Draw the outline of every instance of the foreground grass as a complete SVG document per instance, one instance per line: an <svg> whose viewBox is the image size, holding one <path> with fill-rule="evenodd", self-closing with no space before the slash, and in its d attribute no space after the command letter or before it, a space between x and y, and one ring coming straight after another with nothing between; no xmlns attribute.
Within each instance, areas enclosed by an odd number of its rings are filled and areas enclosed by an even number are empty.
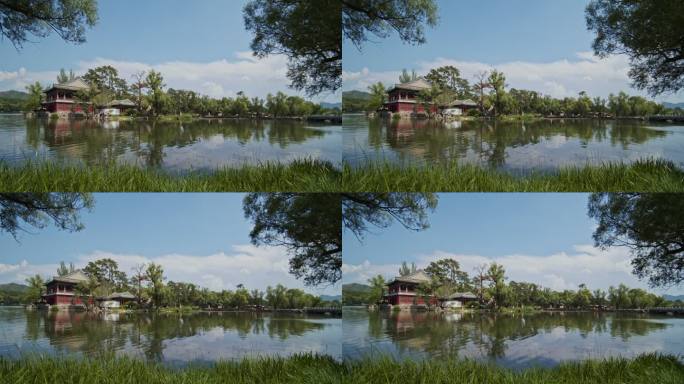
<svg viewBox="0 0 684 384"><path fill-rule="evenodd" d="M492 383L566 383L570 384L589 383L684 383L684 366L673 356L646 354L633 359L614 358L605 360L568 363L549 369L536 368L518 371L498 367L494 365L464 360L434 360L421 362L401 361L385 358L340 363L331 358L311 355L301 355L288 358L269 358L249 359L233 362L222 362L206 366L192 366L176 369L129 358L106 358L81 360L69 358L47 358L31 357L20 360L0 359L0 381L4 383L26 384L33 383L143 383L147 384L168 383L345 383L353 384L372 383Z"/></svg>
<svg viewBox="0 0 684 384"><path fill-rule="evenodd" d="M227 361L205 366L196 365L183 368L173 368L130 358L108 358L80 360L72 358L27 358L15 361L0 359L0 382L18 384L41 383L96 383L100 384L137 383L153 384L158 383L170 384L179 383L228 383L232 384L253 383L340 383L343 367L332 358L309 355L301 355L288 358L268 358L248 359L232 362Z"/></svg>
<svg viewBox="0 0 684 384"><path fill-rule="evenodd" d="M345 191L354 192L370 191L375 192L399 191L434 192L448 191L469 192L489 191L494 192L601 192L620 191L647 192L684 192L684 172L672 163L659 160L643 160L629 165L614 163L596 166L576 167L568 167L552 173L533 173L523 176L514 176L501 171L484 168L474 165L434 165L427 167L411 166L403 167L389 163L370 163L362 167L355 167L345 164L342 173L342 183Z"/></svg>
<svg viewBox="0 0 684 384"><path fill-rule="evenodd" d="M313 160L300 160L289 164L269 163L254 166L248 165L238 168L223 168L210 172L193 172L182 174L170 174L160 170L142 169L136 166L111 164L98 166L61 165L48 162L32 163L28 162L18 167L12 167L6 164L0 164L0 191L9 192L167 192L276 191L309 192L324 192L339 191L340 171L330 163Z"/></svg>
<svg viewBox="0 0 684 384"><path fill-rule="evenodd" d="M433 360L422 362L399 362L389 359L370 360L351 364L345 381L349 383L502 383L510 384L523 383L565 383L569 384L590 383L649 383L675 384L684 382L684 366L673 356L664 356L656 354L646 354L633 359L615 358L597 361L593 360L571 363L565 363L555 368L549 369L536 368L518 371L472 361L454 360L449 361Z"/></svg>

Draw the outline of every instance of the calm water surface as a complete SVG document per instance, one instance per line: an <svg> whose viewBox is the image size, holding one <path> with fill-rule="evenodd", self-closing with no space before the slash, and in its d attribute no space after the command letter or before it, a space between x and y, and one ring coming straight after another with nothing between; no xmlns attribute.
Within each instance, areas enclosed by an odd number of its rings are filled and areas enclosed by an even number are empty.
<svg viewBox="0 0 684 384"><path fill-rule="evenodd" d="M357 167L371 161L384 161L405 165L427 165L437 163L448 163L454 161L511 171L515 173L533 170L550 171L566 166L619 162L630 163L640 159L653 158L669 160L684 168L684 126L646 123L585 120L569 120L502 123L471 121L445 123L425 120L410 120L369 119L358 115L345 115L343 122L343 161Z"/></svg>
<svg viewBox="0 0 684 384"><path fill-rule="evenodd" d="M101 122L81 120L70 121L66 120L50 121L43 119L24 119L22 115L0 114L0 160L19 165L27 160L44 160L93 164L116 162L164 169L172 171L209 170L225 166L237 167L246 164L255 164L271 161L287 163L297 159L311 158L327 161L339 166L341 160L342 135L340 126L318 125L295 121L209 120L198 120L191 122L153 122L143 121Z"/></svg>
<svg viewBox="0 0 684 384"><path fill-rule="evenodd" d="M557 313L542 313L530 315L509 315L413 312L368 311L364 309L352 309L345 307L343 314L343 355L345 359L358 359L369 355L388 354L396 358L427 359L434 357L462 357L493 362L510 368L525 368L533 366L552 367L565 360L577 360L615 356L632 357L641 353L658 352L678 355L684 359L684 318L635 314Z"/></svg>
<svg viewBox="0 0 684 384"><path fill-rule="evenodd" d="M87 356L95 356L103 352L125 355L177 365L193 362L208 362L254 356L274 355L285 356L297 353L310 352L329 355L341 360L341 318L287 314L223 313L197 313L186 315L168 314L93 314L82 312L67 312L27 311L19 307L0 307L0 356L17 357L24 353L69 354L74 353Z"/></svg>

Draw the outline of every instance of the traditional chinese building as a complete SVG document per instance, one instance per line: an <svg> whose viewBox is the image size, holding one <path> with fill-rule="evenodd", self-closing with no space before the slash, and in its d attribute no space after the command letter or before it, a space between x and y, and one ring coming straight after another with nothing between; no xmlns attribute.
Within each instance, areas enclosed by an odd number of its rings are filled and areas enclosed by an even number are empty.
<svg viewBox="0 0 684 384"><path fill-rule="evenodd" d="M136 300L135 296L129 292L116 292L106 296L97 298L98 306L105 309L118 308L122 307L126 303Z"/></svg>
<svg viewBox="0 0 684 384"><path fill-rule="evenodd" d="M382 297L387 304L409 307L413 305L427 305L424 296L417 290L421 284L430 282L429 276L423 270L419 270L409 275L395 277L392 281L387 284L388 290L387 294ZM430 305L438 305L439 301L435 296L431 296L427 299Z"/></svg>
<svg viewBox="0 0 684 384"><path fill-rule="evenodd" d="M46 96L45 101L41 103L43 107L47 112L54 113L60 113L83 112L82 103L78 103L76 99L77 93L89 89L89 85L84 80L79 77L65 83L54 84L44 92ZM88 109L92 112L92 105L89 105Z"/></svg>
<svg viewBox="0 0 684 384"><path fill-rule="evenodd" d="M390 112L408 115L415 113L419 114L425 112L424 106L419 100L418 96L421 91L430 89L432 86L429 82L421 78L410 82L400 84L396 84L388 92L388 100L384 105L384 109ZM430 108L430 113L437 113L437 107L433 104Z"/></svg>
<svg viewBox="0 0 684 384"><path fill-rule="evenodd" d="M84 303L79 295L77 295L75 289L78 284L88 281L88 277L80 270L75 271L63 276L54 276L51 280L46 283L46 293L42 297L44 302L50 305L64 306L77 305L84 305Z"/></svg>
<svg viewBox="0 0 684 384"><path fill-rule="evenodd" d="M440 110L443 115L460 116L466 113L470 110L478 108L478 104L472 100L468 99L463 100L454 100L450 103L446 105L440 106Z"/></svg>
<svg viewBox="0 0 684 384"><path fill-rule="evenodd" d="M442 308L460 308L464 307L466 303L478 300L478 297L474 294L470 292L457 292L448 296L440 298L440 304Z"/></svg>

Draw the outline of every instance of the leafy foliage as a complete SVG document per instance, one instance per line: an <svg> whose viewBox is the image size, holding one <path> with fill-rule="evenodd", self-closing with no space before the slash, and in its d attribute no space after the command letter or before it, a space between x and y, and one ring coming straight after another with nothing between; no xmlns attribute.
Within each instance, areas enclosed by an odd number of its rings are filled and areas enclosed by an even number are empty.
<svg viewBox="0 0 684 384"><path fill-rule="evenodd" d="M54 32L66 41L76 43L85 43L85 28L94 26L97 21L97 0L1 0L0 5L0 31L16 48L21 48L24 43L29 40L29 35L43 38Z"/></svg>
<svg viewBox="0 0 684 384"><path fill-rule="evenodd" d="M293 88L306 91L307 95L315 95L325 91L335 91L341 87L342 59L341 36L341 4L339 0L251 0L244 8L243 12L246 29L254 34L251 47L256 56L265 57L271 54L284 54L289 58L288 73Z"/></svg>
<svg viewBox="0 0 684 384"><path fill-rule="evenodd" d="M634 257L632 261L633 271L639 278L648 278L649 284L654 287L676 285L684 282L684 199L678 194L601 193L590 196L588 211L589 216L597 220L598 225L593 235L596 245L602 247L625 246L630 248Z"/></svg>
<svg viewBox="0 0 684 384"><path fill-rule="evenodd" d="M422 44L426 42L423 25L436 26L438 19L437 12L438 8L434 0L341 0L343 14L342 18L344 38L350 39L358 48L367 40L369 33L381 38L387 38L392 32L396 32L403 41L410 44Z"/></svg>
<svg viewBox="0 0 684 384"><path fill-rule="evenodd" d="M70 231L80 231L83 227L80 221L79 211L83 209L91 209L93 205L92 197L85 193L0 193L0 229L9 233L16 239L19 231L26 231L25 225L41 229L45 227L51 222L60 229Z"/></svg>
<svg viewBox="0 0 684 384"><path fill-rule="evenodd" d="M629 56L631 67L629 75L637 88L647 89L650 94L655 95L667 92L676 92L684 87L684 47L682 40L684 33L684 2L675 0L656 0L646 1L624 0L593 0L586 6L586 19L588 29L596 34L593 47L596 54L605 57L612 54L625 54Z"/></svg>

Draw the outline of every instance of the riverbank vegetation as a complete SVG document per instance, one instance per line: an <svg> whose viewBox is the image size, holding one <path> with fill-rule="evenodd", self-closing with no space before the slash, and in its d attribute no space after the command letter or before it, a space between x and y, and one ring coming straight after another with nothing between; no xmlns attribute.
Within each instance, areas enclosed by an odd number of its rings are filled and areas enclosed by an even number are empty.
<svg viewBox="0 0 684 384"><path fill-rule="evenodd" d="M663 105L640 96L633 96L621 91L617 94L610 94L608 98L594 97L583 91L576 97L556 98L531 90L508 88L505 75L502 71L481 72L476 75L472 84L460 75L460 70L453 66L445 66L431 69L428 73L422 76L414 72L410 73L405 69L399 79L399 83L406 83L421 78L427 80L433 87L420 92L417 98L418 105L428 110L433 106L445 106L455 100L474 100L479 107L468 112L467 116L478 117L518 118L519 116L536 117L614 118L641 117L653 115L684 115L681 108L667 108ZM343 110L345 112L373 112L382 107L387 100L387 90L391 85L376 83L368 87L368 93L356 91L343 94ZM430 117L437 117L438 113L432 113Z"/></svg>
<svg viewBox="0 0 684 384"><path fill-rule="evenodd" d="M515 281L509 281L504 267L494 262L477 266L472 276L462 270L458 261L450 258L444 258L430 263L424 270L430 281L418 285L417 296L428 302L430 297L446 297L457 292L472 292L478 299L468 304L469 308L492 309L501 311L522 310L575 310L642 309L652 307L661 307L682 306L682 301L671 302L661 296L650 293L640 288L630 288L622 283L616 287L611 286L607 291L600 289L591 290L586 284L580 284L577 290L567 290L557 291L534 283ZM386 288L386 280L384 276L378 275L368 280L368 286L359 284L343 287L343 305L353 305L382 303ZM417 272L416 265L404 262L398 272L400 277Z"/></svg>
<svg viewBox="0 0 684 384"><path fill-rule="evenodd" d="M132 165L114 164L85 166L58 164L47 162L27 162L17 167L4 163L0 163L0 185L4 192L42 192L65 191L110 192L174 192L271 191L320 192L339 190L340 171L330 163L316 160L297 160L288 164L266 163L259 165L247 165L237 168L222 168L212 171L204 172L198 171L181 174L174 174L155 169L143 168Z"/></svg>
<svg viewBox="0 0 684 384"><path fill-rule="evenodd" d="M671 162L659 160L641 160L631 164L611 163L578 167L566 167L546 173L534 172L523 175L514 175L501 171L473 165L445 164L434 164L428 167L417 165L403 166L386 162L373 162L357 167L345 164L342 170L342 184L345 190L350 192L373 191L430 191L475 192L487 191L496 192L584 192L604 191L679 192L684 191L684 172Z"/></svg>
<svg viewBox="0 0 684 384"><path fill-rule="evenodd" d="M206 310L285 309L301 309L307 307L326 307L339 306L338 302L326 302L319 296L309 294L300 289L288 288L280 284L273 287L268 286L265 291L257 289L249 290L241 284L237 284L236 290L213 291L188 282L167 281L162 266L154 263L135 265L130 276L120 270L117 261L108 258L88 262L82 271L89 280L79 283L76 287L76 293L90 310L95 298L108 296L116 292L129 292L136 298L125 305L127 309L183 310L202 309ZM23 297L25 303L38 303L45 292L45 280L40 274L25 279L28 286ZM77 271L73 264L67 265L62 261L56 272L56 276L64 276Z"/></svg>
<svg viewBox="0 0 684 384"><path fill-rule="evenodd" d="M432 359L420 362L395 360L388 357L368 359L341 363L329 357L310 355L301 355L290 357L265 357L218 363L206 366L192 365L181 369L129 358L106 357L98 359L84 359L49 357L45 358L30 357L19 360L0 359L0 375L8 382L20 384L52 382L155 383L383 383L412 382L449 383L457 382L480 383L547 383L552 382L575 383L652 383L675 384L684 380L684 366L676 357L656 354L643 354L633 359L613 358L564 363L552 368L534 368L523 370L514 370L476 361L456 359Z"/></svg>
<svg viewBox="0 0 684 384"><path fill-rule="evenodd" d="M158 117L163 115L172 116L187 115L209 117L267 118L302 117L313 115L339 114L339 110L326 108L320 104L314 103L297 96L289 96L281 92L267 95L265 99L258 97L250 97L240 90L235 97L212 98L190 90L167 88L162 73L153 70L135 73L131 83L120 77L117 69L109 65L89 69L81 77L90 87L77 93L75 106L79 106L84 111L88 111L90 106L101 108L115 100L130 100L136 105L125 113L134 116ZM39 109L44 98L44 87L37 82L26 87L28 95L23 110L32 111ZM73 72L67 73L62 69L56 80L59 84L70 81L78 77Z"/></svg>

